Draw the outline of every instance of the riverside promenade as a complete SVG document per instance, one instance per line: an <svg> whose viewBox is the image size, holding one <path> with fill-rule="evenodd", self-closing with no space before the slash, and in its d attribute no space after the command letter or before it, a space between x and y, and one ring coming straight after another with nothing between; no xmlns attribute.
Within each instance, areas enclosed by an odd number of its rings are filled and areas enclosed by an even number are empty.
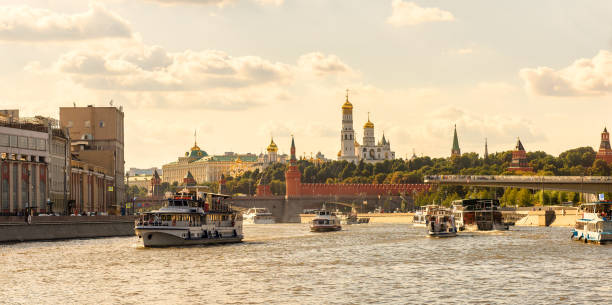
<svg viewBox="0 0 612 305"><path fill-rule="evenodd" d="M134 235L134 220L133 216L32 216L30 222L28 223L25 216L0 216L0 243L7 242L12 242L44 240L105 237L124 236Z"/></svg>

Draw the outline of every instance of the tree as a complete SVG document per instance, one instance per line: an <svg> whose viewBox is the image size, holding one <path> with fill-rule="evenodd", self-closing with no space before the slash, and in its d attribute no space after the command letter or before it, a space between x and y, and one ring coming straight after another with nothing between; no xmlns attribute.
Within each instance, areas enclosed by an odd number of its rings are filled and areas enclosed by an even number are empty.
<svg viewBox="0 0 612 305"><path fill-rule="evenodd" d="M532 204L532 197L530 191L527 189L522 189L517 193L516 198L517 204L520 206L531 206Z"/></svg>
<svg viewBox="0 0 612 305"><path fill-rule="evenodd" d="M591 175L596 176L609 176L610 174L610 168L607 163L606 161L599 159L595 161L590 169Z"/></svg>

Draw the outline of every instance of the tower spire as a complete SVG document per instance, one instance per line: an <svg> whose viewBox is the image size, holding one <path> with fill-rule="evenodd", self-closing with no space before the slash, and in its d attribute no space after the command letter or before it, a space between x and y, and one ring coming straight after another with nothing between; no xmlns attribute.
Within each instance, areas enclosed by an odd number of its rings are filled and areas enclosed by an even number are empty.
<svg viewBox="0 0 612 305"><path fill-rule="evenodd" d="M346 102L349 102L349 97L348 99L349 94L349 90L347 87L346 92Z"/></svg>
<svg viewBox="0 0 612 305"><path fill-rule="evenodd" d="M453 144L451 152L451 157L456 156L460 156L461 154L459 146L457 133L456 124L454 126L454 131Z"/></svg>
<svg viewBox="0 0 612 305"><path fill-rule="evenodd" d="M488 157L488 147L487 138L485 138L485 145L484 158L487 159Z"/></svg>
<svg viewBox="0 0 612 305"><path fill-rule="evenodd" d="M294 139L294 137L292 134L292 138L290 152L291 155L290 160L291 164L294 165L297 160L296 155L296 151Z"/></svg>

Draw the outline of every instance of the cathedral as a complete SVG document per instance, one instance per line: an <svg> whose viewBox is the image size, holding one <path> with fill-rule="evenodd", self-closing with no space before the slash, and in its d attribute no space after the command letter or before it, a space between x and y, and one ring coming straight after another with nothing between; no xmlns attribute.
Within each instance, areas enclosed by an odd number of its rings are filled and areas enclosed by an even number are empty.
<svg viewBox="0 0 612 305"><path fill-rule="evenodd" d="M372 163L395 159L395 152L391 151L390 146L390 142L385 138L384 133L381 140L377 143L375 138L374 125L370 120L368 115L368 120L364 125L364 134L362 144L358 143L355 137L355 132L353 129L353 105L349 102L347 89L346 100L342 107L341 149L338 154L338 160L345 160L351 162L356 163L362 160L365 162Z"/></svg>

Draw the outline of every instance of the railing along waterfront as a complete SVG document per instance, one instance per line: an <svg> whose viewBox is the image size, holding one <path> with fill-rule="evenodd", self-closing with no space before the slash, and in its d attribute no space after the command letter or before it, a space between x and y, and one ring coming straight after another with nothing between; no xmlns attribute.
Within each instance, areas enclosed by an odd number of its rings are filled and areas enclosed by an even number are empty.
<svg viewBox="0 0 612 305"><path fill-rule="evenodd" d="M514 182L519 183L523 182L528 183L536 182L541 183L595 183L599 184L606 183L612 183L612 176L510 176L496 175L492 176L484 175L436 175L434 176L425 176L424 180L426 183L447 182L501 182L499 183L508 182Z"/></svg>

